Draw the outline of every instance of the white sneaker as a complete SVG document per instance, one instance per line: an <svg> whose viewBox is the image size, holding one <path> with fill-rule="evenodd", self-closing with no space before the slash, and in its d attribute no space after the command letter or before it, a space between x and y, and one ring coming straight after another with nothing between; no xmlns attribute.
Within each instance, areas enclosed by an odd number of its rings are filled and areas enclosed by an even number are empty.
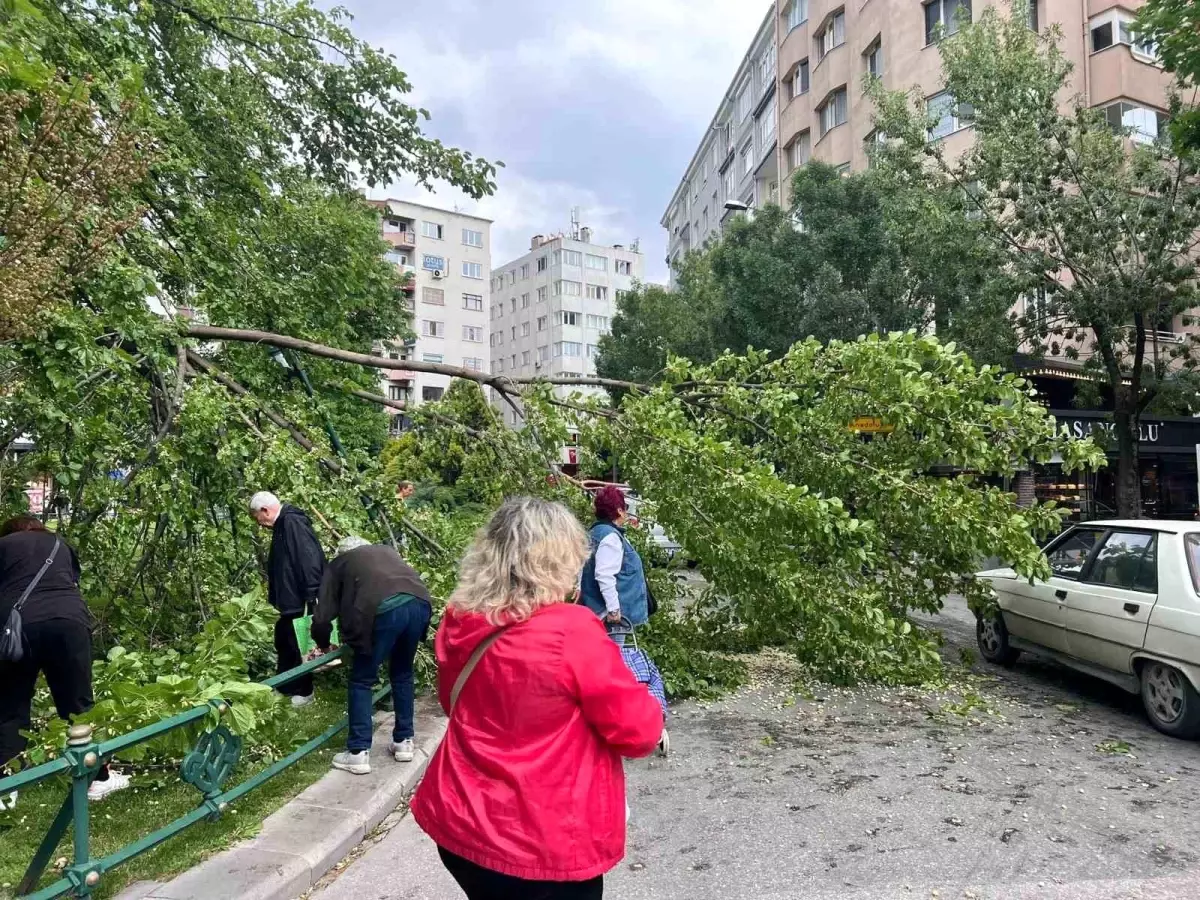
<svg viewBox="0 0 1200 900"><path fill-rule="evenodd" d="M668 731L664 728L660 737L660 740L657 746L657 754L663 757L668 757L670 750L670 740Z"/></svg>
<svg viewBox="0 0 1200 900"><path fill-rule="evenodd" d="M357 775L364 775L369 774L371 769L370 764L369 751L363 751L355 752L345 751L334 755L332 762L333 768L348 772Z"/></svg>
<svg viewBox="0 0 1200 900"><path fill-rule="evenodd" d="M298 708L306 706L314 702L315 695L311 694L306 696L298 695L293 695L291 698L291 704L294 708Z"/></svg>
<svg viewBox="0 0 1200 900"><path fill-rule="evenodd" d="M130 777L121 773L110 770L108 778L103 781L95 780L88 786L88 801L99 801L113 793L128 788L131 783Z"/></svg>
<svg viewBox="0 0 1200 900"><path fill-rule="evenodd" d="M398 762L409 762L413 761L415 754L415 748L413 739L406 739L400 742L393 742L391 745L391 751L394 759Z"/></svg>

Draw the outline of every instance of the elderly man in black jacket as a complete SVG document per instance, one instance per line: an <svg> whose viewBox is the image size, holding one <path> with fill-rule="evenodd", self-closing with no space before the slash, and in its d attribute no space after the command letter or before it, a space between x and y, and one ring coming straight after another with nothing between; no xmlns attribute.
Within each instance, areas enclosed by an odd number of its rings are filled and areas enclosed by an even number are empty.
<svg viewBox="0 0 1200 900"><path fill-rule="evenodd" d="M372 694L381 662L388 660L395 715L390 753L398 763L414 759L414 724L413 663L419 644L424 640L431 618L430 594L416 571L406 564L394 547L373 544L353 535L339 543L337 556L326 569L313 619L312 636L319 649L312 653L329 652L333 619L339 619L341 640L353 650L348 692L348 734L346 751L335 755L332 764L336 768L359 775L370 772L369 752L372 741Z"/></svg>
<svg viewBox="0 0 1200 900"><path fill-rule="evenodd" d="M281 673L300 665L303 661L295 631L295 621L311 610L319 591L326 564L325 555L308 516L294 506L283 504L272 492L260 491L253 496L250 505L251 514L259 525L273 530L267 565L268 587L268 601L280 614L274 630L274 642L277 653L277 671ZM313 676L306 675L279 688L280 692L290 696L293 706L300 707L313 702Z"/></svg>

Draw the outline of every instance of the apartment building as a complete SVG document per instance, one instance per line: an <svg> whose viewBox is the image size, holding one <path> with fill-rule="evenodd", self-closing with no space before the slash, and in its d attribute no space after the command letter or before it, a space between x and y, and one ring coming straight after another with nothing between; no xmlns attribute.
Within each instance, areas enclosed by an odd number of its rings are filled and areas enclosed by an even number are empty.
<svg viewBox="0 0 1200 900"><path fill-rule="evenodd" d="M384 256L409 276L404 289L406 307L412 314L416 341L401 348L381 348L376 351L396 358L446 364L484 372L488 363L488 311L491 305L490 275L491 220L405 201L389 200L372 203L381 209L382 236L391 247ZM440 399L450 383L449 376L398 371L384 371L384 391L391 400L413 404Z"/></svg>
<svg viewBox="0 0 1200 900"><path fill-rule="evenodd" d="M775 9L771 5L745 55L668 206L661 223L668 233L667 263L671 268L671 283L674 287L675 265L688 250L701 247L720 232L728 218L737 211L779 201L778 116L777 27Z"/></svg>
<svg viewBox="0 0 1200 900"><path fill-rule="evenodd" d="M489 306L488 336L492 374L514 377L557 376L582 378L594 374L600 337L608 333L619 297L644 277L644 258L635 241L631 246L595 244L592 230L583 226L569 235L533 236L528 253L493 270L490 287L494 300ZM514 425L513 412L505 408L506 421ZM568 387L559 389L560 395L572 389Z"/></svg>
<svg viewBox="0 0 1200 900"><path fill-rule="evenodd" d="M870 78L877 77L890 90L920 89L939 118L930 138L947 141L950 149L965 148L972 139L970 114L941 89L941 63L936 44L940 35L953 32L996 0L925 0L776 0L774 14L778 42L780 178L783 200L788 203L791 172L812 158L853 171L868 167L868 148L875 137L873 104L864 92ZM1074 65L1073 80L1064 106L1077 94L1090 107L1103 108L1115 125L1136 128L1135 139L1154 140L1163 121L1170 78L1157 64L1155 47L1135 40L1130 26L1143 0L1077 0L1038 0L1030 5L1029 25L1039 31L1055 23L1062 30L1061 48Z"/></svg>

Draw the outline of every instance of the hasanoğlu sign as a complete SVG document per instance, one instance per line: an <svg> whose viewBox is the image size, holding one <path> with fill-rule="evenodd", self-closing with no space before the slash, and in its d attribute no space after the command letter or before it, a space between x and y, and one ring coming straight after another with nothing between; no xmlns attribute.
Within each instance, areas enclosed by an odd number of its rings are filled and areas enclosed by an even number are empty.
<svg viewBox="0 0 1200 900"><path fill-rule="evenodd" d="M1139 423L1137 439L1140 444L1153 448L1191 453L1200 441L1200 418L1173 418L1169 419L1144 419ZM1114 449L1116 444L1115 426L1110 414L1098 412L1060 411L1054 410L1053 414L1062 432L1068 436L1077 439L1092 436L1103 446Z"/></svg>

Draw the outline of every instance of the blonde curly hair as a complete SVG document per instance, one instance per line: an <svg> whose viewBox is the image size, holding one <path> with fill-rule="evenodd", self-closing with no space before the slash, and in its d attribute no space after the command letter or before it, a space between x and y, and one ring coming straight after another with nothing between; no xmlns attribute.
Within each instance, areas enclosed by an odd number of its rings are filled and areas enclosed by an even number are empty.
<svg viewBox="0 0 1200 900"><path fill-rule="evenodd" d="M457 612L482 614L493 624L525 621L540 607L565 600L577 586L579 574L590 552L590 545L585 531L573 514L563 505L530 497L517 497L507 500L479 532L461 562L457 586L447 604Z"/></svg>

